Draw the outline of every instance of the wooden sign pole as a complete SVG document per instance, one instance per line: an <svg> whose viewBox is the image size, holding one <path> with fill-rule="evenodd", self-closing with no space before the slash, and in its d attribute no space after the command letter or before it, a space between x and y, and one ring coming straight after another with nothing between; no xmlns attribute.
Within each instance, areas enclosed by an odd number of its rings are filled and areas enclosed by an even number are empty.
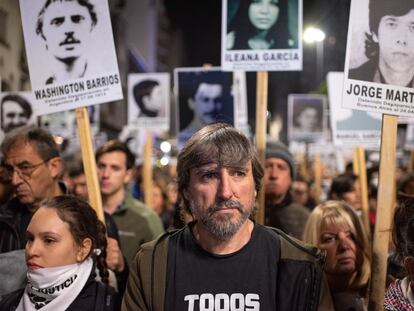
<svg viewBox="0 0 414 311"><path fill-rule="evenodd" d="M353 150L353 163L352 161L353 167L353 173L358 176L359 176L360 171L359 160L359 147L354 147Z"/></svg>
<svg viewBox="0 0 414 311"><path fill-rule="evenodd" d="M94 150L92 142L92 137L90 127L89 116L88 111L86 107L76 108L76 117L78 130L80 141L82 156L83 165L85 173L88 191L88 195L89 203L95 210L99 219L104 223L104 213L102 205L102 200L100 190L96 164Z"/></svg>
<svg viewBox="0 0 414 311"><path fill-rule="evenodd" d="M365 148L361 147L357 147L359 172L358 176L359 176L360 191L361 199L362 217L364 225L366 231L369 235L371 234L370 229L369 212L368 186L366 166L365 155Z"/></svg>
<svg viewBox="0 0 414 311"><path fill-rule="evenodd" d="M321 163L320 156L318 153L315 157L313 168L314 173L314 177L315 195L316 203L319 204L321 195L322 174L322 172L323 172Z"/></svg>
<svg viewBox="0 0 414 311"><path fill-rule="evenodd" d="M143 183L144 199L146 206L152 208L152 198L153 178L152 155L152 148L153 150L152 141L152 136L150 131L147 131L146 136L146 142L144 146L144 152L143 175Z"/></svg>
<svg viewBox="0 0 414 311"><path fill-rule="evenodd" d="M267 124L267 119L266 115L267 111L268 85L268 72L260 71L262 72L257 72L256 104L256 148L258 153L258 157L261 164L265 167L266 132ZM258 195L258 209L256 215L256 222L259 224L264 224L265 216L265 193L263 186Z"/></svg>
<svg viewBox="0 0 414 311"><path fill-rule="evenodd" d="M387 263L387 259L392 217L393 205L395 201L395 182L396 160L397 121L398 116L383 115L381 139L380 162L380 169L378 193L377 202L378 200L373 248L373 257L371 275L371 279L370 298L368 308L369 311L382 311L383 307L386 279Z"/></svg>

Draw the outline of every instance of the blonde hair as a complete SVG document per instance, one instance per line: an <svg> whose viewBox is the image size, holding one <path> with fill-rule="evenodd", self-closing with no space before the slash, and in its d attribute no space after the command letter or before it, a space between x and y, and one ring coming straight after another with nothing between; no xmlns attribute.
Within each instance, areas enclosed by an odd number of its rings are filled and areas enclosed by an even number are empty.
<svg viewBox="0 0 414 311"><path fill-rule="evenodd" d="M313 210L306 223L303 234L303 241L318 246L320 245L321 232L326 228L330 226L336 226L344 224L349 226L357 248L356 274L349 285L350 288L354 289L358 289L366 286L370 277L370 270L371 254L367 235L363 226L362 222L353 209L348 204L343 201L330 200L320 204Z"/></svg>

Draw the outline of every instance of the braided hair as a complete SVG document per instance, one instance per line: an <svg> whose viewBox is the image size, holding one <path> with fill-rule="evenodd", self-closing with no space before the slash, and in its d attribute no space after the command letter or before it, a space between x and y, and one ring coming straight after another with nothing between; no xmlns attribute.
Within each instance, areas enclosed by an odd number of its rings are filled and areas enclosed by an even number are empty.
<svg viewBox="0 0 414 311"><path fill-rule="evenodd" d="M44 201L39 205L42 207L55 209L60 219L65 222L68 223L70 231L76 244L81 245L85 238L89 238L92 242L92 247L85 259L91 256L97 266L102 282L108 284L109 273L107 268L106 259L106 249L107 245L106 234L106 229L103 223L99 220L95 211L88 203L77 197L68 195L62 195Z"/></svg>

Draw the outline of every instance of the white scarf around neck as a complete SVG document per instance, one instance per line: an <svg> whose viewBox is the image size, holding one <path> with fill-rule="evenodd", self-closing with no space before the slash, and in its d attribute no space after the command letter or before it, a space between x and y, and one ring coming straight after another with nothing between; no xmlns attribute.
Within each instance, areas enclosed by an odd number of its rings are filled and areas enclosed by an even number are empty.
<svg viewBox="0 0 414 311"><path fill-rule="evenodd" d="M71 265L49 268L42 268L27 272L28 283L16 311L30 311L39 310L43 311L62 310L66 310L79 294L85 285L91 273L93 265L93 261L90 257L81 263L76 263Z"/></svg>

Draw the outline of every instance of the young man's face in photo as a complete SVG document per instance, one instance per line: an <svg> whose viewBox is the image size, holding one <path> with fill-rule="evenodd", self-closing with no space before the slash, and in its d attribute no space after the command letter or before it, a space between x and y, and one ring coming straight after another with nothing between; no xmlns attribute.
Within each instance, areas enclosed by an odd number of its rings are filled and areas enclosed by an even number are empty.
<svg viewBox="0 0 414 311"><path fill-rule="evenodd" d="M90 14L87 8L81 5L76 1L58 1L50 4L46 9L43 22L43 32L49 52L59 59L76 58L82 55L89 38L92 27L92 22Z"/></svg>
<svg viewBox="0 0 414 311"><path fill-rule="evenodd" d="M308 107L303 110L298 116L296 120L297 123L300 129L306 131L315 131L318 127L318 112L315 108Z"/></svg>
<svg viewBox="0 0 414 311"><path fill-rule="evenodd" d="M162 88L159 84L152 89L152 90L150 94L145 97L145 106L149 109L159 111L162 109L164 101L164 93Z"/></svg>
<svg viewBox="0 0 414 311"><path fill-rule="evenodd" d="M6 133L17 127L27 124L28 120L28 115L20 105L13 101L9 101L7 100L3 102L2 113L2 128Z"/></svg>
<svg viewBox="0 0 414 311"><path fill-rule="evenodd" d="M258 1L252 1L249 7L248 15L251 22L253 26L259 30L269 30L276 22L278 18L279 14L278 0L260 0Z"/></svg>
<svg viewBox="0 0 414 311"><path fill-rule="evenodd" d="M223 89L220 84L213 84L201 83L194 97L195 112L200 120L203 124L208 124L214 122L218 113L219 113L223 106L222 101L222 95Z"/></svg>
<svg viewBox="0 0 414 311"><path fill-rule="evenodd" d="M386 66L390 70L397 72L402 71L407 71L407 68L414 66L414 8L406 14L401 16L386 15L381 18L379 25L377 38L374 35L374 39L378 40L379 48L379 58L380 66Z"/></svg>

